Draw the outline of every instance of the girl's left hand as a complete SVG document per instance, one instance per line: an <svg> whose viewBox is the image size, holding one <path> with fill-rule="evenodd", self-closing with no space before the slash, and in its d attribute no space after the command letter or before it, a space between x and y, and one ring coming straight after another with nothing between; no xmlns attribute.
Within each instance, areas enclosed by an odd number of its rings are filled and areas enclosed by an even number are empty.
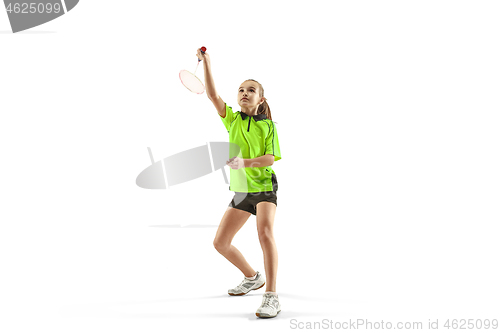
<svg viewBox="0 0 500 333"><path fill-rule="evenodd" d="M244 161L243 159L238 157L235 157L230 160L225 163L231 168L234 169L239 169L244 167Z"/></svg>

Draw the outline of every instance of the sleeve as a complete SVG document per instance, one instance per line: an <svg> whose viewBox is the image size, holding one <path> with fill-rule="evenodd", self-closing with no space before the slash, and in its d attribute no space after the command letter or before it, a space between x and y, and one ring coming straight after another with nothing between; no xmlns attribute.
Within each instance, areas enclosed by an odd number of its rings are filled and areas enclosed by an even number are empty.
<svg viewBox="0 0 500 333"><path fill-rule="evenodd" d="M232 122L235 118L236 114L233 112L232 107L228 106L226 102L225 107L226 111L226 115L223 119L219 114L219 116L227 130L229 133L230 126Z"/></svg>
<svg viewBox="0 0 500 333"><path fill-rule="evenodd" d="M275 123L271 120L272 126L272 127L265 141L265 151L264 155L269 154L274 155L274 161L277 161L281 159L281 155L278 137L276 128Z"/></svg>

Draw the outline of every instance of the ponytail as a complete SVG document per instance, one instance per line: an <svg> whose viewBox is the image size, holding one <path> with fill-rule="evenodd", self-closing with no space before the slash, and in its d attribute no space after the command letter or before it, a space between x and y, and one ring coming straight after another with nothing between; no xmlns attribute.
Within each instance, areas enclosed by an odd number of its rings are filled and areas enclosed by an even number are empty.
<svg viewBox="0 0 500 333"><path fill-rule="evenodd" d="M256 113L261 114L265 114L267 119L273 120L272 119L270 109L270 108L267 102L267 98L260 106L259 104L258 112Z"/></svg>

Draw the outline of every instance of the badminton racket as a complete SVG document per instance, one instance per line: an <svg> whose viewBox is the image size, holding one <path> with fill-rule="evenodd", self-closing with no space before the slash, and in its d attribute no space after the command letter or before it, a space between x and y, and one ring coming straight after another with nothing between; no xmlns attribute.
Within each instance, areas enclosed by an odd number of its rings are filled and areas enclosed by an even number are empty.
<svg viewBox="0 0 500 333"><path fill-rule="evenodd" d="M202 82L195 74L199 65L202 59L198 59L197 65L195 69L194 73L192 73L186 70L181 70L179 74L179 77L183 85L189 90L194 93L201 94L205 91L205 88ZM206 48L205 47L201 47L201 51L204 55Z"/></svg>

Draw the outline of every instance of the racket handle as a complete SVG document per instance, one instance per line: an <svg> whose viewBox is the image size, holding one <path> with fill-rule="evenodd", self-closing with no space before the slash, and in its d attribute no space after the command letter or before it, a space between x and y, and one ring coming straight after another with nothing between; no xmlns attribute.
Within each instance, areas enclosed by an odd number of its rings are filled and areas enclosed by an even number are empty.
<svg viewBox="0 0 500 333"><path fill-rule="evenodd" d="M201 47L201 51L204 55L205 54L206 48L205 47ZM199 62L202 60L198 59Z"/></svg>

